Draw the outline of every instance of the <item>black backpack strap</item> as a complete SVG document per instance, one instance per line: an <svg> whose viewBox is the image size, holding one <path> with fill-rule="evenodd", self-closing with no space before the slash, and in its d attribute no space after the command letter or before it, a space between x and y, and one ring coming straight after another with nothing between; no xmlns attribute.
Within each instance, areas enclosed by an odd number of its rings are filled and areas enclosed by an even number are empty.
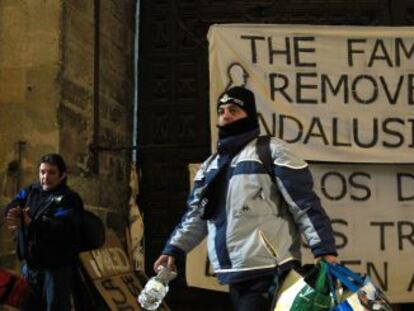
<svg viewBox="0 0 414 311"><path fill-rule="evenodd" d="M212 155L208 161L205 166L206 168L206 169L210 166L217 156L219 154L216 152L213 154Z"/></svg>
<svg viewBox="0 0 414 311"><path fill-rule="evenodd" d="M22 211L20 214L21 231L22 239L23 246L22 244L24 254L27 256L28 252L28 235L26 231L26 227L24 221L24 215ZM23 209L27 208L31 197L32 197L33 193L33 185L31 185L28 191L29 191L27 196L25 200Z"/></svg>
<svg viewBox="0 0 414 311"><path fill-rule="evenodd" d="M256 145L256 151L258 155L260 161L262 162L265 169L269 175L273 183L274 182L275 184L276 180L273 168L273 161L271 153L270 144L271 137L267 135L265 136L260 136L257 138Z"/></svg>
<svg viewBox="0 0 414 311"><path fill-rule="evenodd" d="M48 199L44 204L36 213L33 218L35 220L39 219L40 218L44 215L49 211L49 209L53 207L55 203L53 197L52 197Z"/></svg>

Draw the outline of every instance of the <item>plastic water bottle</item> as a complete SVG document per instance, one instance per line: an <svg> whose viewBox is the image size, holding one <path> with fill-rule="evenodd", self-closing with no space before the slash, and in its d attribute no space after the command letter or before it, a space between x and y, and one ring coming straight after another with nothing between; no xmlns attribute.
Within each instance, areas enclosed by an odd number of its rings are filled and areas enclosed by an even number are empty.
<svg viewBox="0 0 414 311"><path fill-rule="evenodd" d="M146 283L145 288L141 292L138 298L140 305L147 310L156 310L161 304L163 299L166 295L169 289L168 283L172 280L177 276L177 272L168 270L168 268L164 266L159 266L157 269L157 275L153 277Z"/></svg>

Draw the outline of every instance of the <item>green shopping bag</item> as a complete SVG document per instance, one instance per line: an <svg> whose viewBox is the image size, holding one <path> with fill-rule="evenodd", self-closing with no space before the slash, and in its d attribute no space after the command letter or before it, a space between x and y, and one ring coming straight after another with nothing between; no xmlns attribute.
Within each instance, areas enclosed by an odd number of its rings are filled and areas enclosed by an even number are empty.
<svg viewBox="0 0 414 311"><path fill-rule="evenodd" d="M333 300L330 294L330 290L328 282L328 265L325 261L321 261L318 266L319 270L317 275L315 284L313 286L307 283L300 291L293 302L292 307L289 309L292 311L318 311L329 310L333 305Z"/></svg>
<svg viewBox="0 0 414 311"><path fill-rule="evenodd" d="M333 305L333 299L330 294L330 290L328 282L328 266L326 262L322 261L317 265L304 277L297 277L295 281L290 280L289 286L282 286L281 290L279 293L274 311L322 311L329 310Z"/></svg>
<svg viewBox="0 0 414 311"><path fill-rule="evenodd" d="M306 285L308 286L303 287L296 297L292 304L291 311L318 311L329 310L332 305L333 301L330 294L330 290L327 282L328 278L328 264L322 260L319 265L319 272L317 276L316 282L314 286Z"/></svg>

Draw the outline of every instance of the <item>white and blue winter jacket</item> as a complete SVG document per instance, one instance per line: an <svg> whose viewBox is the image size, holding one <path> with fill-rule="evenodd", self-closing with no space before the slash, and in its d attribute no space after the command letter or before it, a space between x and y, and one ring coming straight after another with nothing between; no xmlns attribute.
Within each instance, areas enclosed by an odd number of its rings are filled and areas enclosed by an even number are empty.
<svg viewBox="0 0 414 311"><path fill-rule="evenodd" d="M195 176L193 188L187 202L187 210L180 222L171 235L162 253L174 256L189 252L207 236L208 254L211 264L221 283L232 283L265 274L273 273L275 267L292 260L301 260L300 248L301 241L300 232L304 236L315 257L327 254L336 254L333 232L329 219L321 206L319 198L313 191L313 180L306 163L291 153L283 142L275 138L271 139L270 146L273 160L276 185L272 180L259 159L256 149L256 133L247 133L232 137L222 142L223 154L212 156L203 163ZM231 161L226 177L222 182L219 203L212 218L203 220L204 208L200 201L202 192L210 177L217 173L221 157L225 154L225 147L234 145L246 139L249 135L253 138Z"/></svg>

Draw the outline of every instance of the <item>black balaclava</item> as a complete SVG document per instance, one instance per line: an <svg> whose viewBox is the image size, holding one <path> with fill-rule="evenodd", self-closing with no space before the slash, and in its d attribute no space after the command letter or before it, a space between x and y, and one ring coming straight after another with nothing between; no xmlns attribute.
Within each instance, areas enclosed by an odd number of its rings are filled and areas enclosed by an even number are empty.
<svg viewBox="0 0 414 311"><path fill-rule="evenodd" d="M223 126L218 126L219 130L219 137L220 139L241 134L255 129L259 127L255 102L255 98L253 93L249 90L242 87L237 86L229 89L219 96L217 104L217 111L221 104L226 104L230 103L234 104L238 106L246 112L247 117Z"/></svg>
<svg viewBox="0 0 414 311"><path fill-rule="evenodd" d="M218 126L219 130L219 137L223 144L219 144L217 153L219 154L218 164L218 168L208 182L200 195L201 199L200 202L204 209L202 219L210 219L214 217L218 211L219 204L225 188L223 184L226 180L229 166L232 159L237 153L241 151L246 144L257 136L259 132L259 126L257 118L254 94L249 90L242 87L233 87L226 91L218 98L217 109L224 104L232 103L238 106L246 112L247 116L224 126ZM220 148L226 145L233 148Z"/></svg>

